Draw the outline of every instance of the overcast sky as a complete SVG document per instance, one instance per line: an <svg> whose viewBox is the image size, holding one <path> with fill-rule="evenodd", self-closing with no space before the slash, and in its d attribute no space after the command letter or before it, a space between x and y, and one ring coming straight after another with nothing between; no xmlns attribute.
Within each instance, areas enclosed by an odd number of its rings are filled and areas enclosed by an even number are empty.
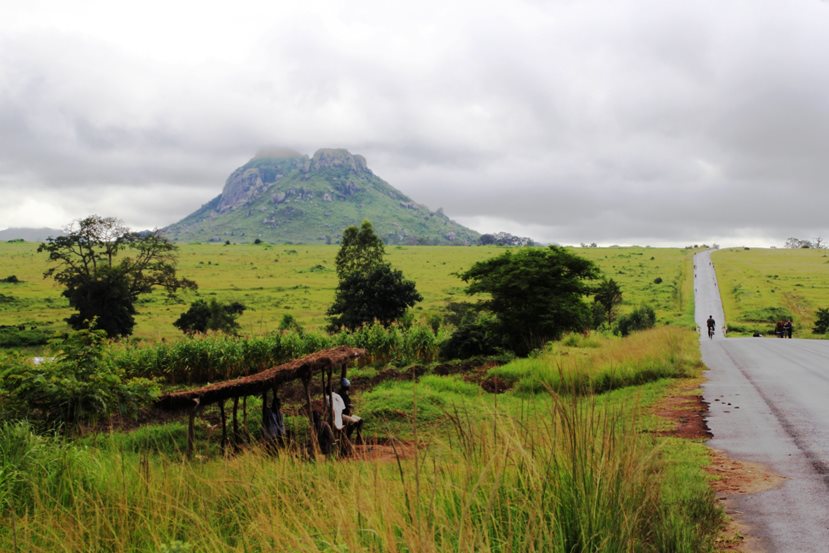
<svg viewBox="0 0 829 553"><path fill-rule="evenodd" d="M119 217L135 229L163 226L182 218L219 193L228 174L264 146L285 146L310 154L320 147L342 147L365 156L372 171L418 201L482 232L504 230L549 242L666 245L716 241L726 245L781 245L786 237L829 237L829 4L819 0L732 0L669 2L664 0L456 1L157 1L113 2L2 0L0 16L0 227L62 226L90 213Z"/></svg>

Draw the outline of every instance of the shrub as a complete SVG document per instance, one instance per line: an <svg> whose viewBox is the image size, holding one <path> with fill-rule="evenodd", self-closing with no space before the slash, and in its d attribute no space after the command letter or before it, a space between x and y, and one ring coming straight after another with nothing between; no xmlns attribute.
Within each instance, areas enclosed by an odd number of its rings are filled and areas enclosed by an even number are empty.
<svg viewBox="0 0 829 553"><path fill-rule="evenodd" d="M30 325L22 324L13 326L0 326L0 347L9 348L14 348L36 346L47 344L53 332L39 328L35 325Z"/></svg>
<svg viewBox="0 0 829 553"><path fill-rule="evenodd" d="M191 335L198 333L205 333L211 330L232 334L236 334L239 329L238 317L245 311L246 307L239 302L222 303L213 298L209 302L200 299L193 302L188 310L182 314L173 324L186 334Z"/></svg>
<svg viewBox="0 0 829 553"><path fill-rule="evenodd" d="M158 384L144 378L124 379L124 372L106 359L103 354L105 332L97 330L82 330L69 334L60 346L55 359L34 365L18 357L7 364L7 368L0 374L0 389L6 398L4 405L7 418L33 418L48 426L63 426L69 429L106 418L116 412L126 415L135 415L140 407L148 403L158 395Z"/></svg>
<svg viewBox="0 0 829 553"><path fill-rule="evenodd" d="M656 316L652 307L646 305L638 308L632 312L619 318L617 325L617 333L626 336L635 331L644 330L654 327L656 322Z"/></svg>
<svg viewBox="0 0 829 553"><path fill-rule="evenodd" d="M826 334L829 330L829 308L819 308L816 313L816 320L813 329L813 333L818 334Z"/></svg>
<svg viewBox="0 0 829 553"><path fill-rule="evenodd" d="M499 321L494 316L482 314L474 319L463 322L455 331L441 349L441 356L445 359L464 359L476 356L492 355L503 351L506 346L500 327Z"/></svg>
<svg viewBox="0 0 829 553"><path fill-rule="evenodd" d="M0 279L0 282L6 283L17 284L23 282L15 275L10 275L2 279Z"/></svg>

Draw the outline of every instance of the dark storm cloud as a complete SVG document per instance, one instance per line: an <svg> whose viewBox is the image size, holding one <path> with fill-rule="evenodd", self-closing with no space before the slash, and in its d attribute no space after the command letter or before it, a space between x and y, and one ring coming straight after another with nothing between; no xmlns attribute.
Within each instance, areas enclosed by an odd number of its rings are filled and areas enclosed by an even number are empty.
<svg viewBox="0 0 829 553"><path fill-rule="evenodd" d="M678 3L627 0L622 2L569 2L439 3L405 7L375 1L347 7L320 1L273 10L267 3L245 2L233 11L201 6L199 23L188 16L192 7L152 4L124 19L102 2L88 19L57 13L48 27L22 3L0 25L0 193L14 201L0 212L0 227L31 219L55 226L92 211L118 215L137 227L168 225L219 193L226 176L263 146L292 147L310 155L318 147L344 147L366 156L373 171L417 200L488 232L503 229L557 242L670 243L717 240L782 242L789 235L809 237L828 233L821 210L829 201L824 150L829 138L829 68L824 60L829 47L827 4L760 1Z"/></svg>

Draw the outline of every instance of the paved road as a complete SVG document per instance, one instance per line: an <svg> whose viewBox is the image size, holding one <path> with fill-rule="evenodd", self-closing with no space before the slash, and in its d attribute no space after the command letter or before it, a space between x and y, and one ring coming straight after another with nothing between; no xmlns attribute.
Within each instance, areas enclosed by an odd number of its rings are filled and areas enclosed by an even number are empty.
<svg viewBox="0 0 829 553"><path fill-rule="evenodd" d="M710 405L708 423L713 435L710 445L736 458L765 464L785 479L781 486L773 490L736 498L736 506L766 551L800 553L829 552L829 341L767 338L723 339L719 330L714 339L701 335L701 347L704 361L709 369L703 395ZM714 268L710 263L710 252L703 252L695 256L696 322L703 330L709 314L719 323L724 320Z"/></svg>

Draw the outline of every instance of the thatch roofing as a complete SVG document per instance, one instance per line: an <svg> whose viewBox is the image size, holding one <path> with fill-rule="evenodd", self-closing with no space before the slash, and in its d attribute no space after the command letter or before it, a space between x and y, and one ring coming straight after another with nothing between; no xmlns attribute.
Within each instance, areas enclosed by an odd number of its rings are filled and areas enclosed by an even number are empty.
<svg viewBox="0 0 829 553"><path fill-rule="evenodd" d="M165 410L172 411L189 409L197 405L202 406L231 398L260 394L280 384L297 379L310 377L315 370L339 367L366 354L364 349L341 346L313 353L289 362L252 375L215 383L194 389L177 391L161 396L157 402L157 406Z"/></svg>

